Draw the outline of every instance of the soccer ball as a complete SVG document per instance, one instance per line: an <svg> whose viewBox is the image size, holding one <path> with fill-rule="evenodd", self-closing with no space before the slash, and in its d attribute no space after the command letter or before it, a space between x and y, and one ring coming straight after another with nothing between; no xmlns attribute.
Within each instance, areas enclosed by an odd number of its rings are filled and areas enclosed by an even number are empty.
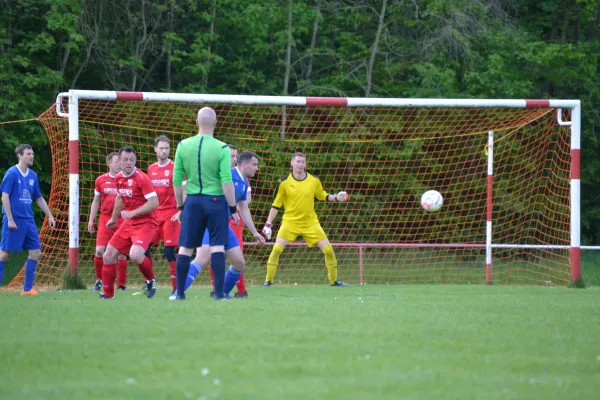
<svg viewBox="0 0 600 400"><path fill-rule="evenodd" d="M443 204L443 196L438 192L434 190L429 190L422 195L421 200L421 206L428 212L435 212L440 210Z"/></svg>

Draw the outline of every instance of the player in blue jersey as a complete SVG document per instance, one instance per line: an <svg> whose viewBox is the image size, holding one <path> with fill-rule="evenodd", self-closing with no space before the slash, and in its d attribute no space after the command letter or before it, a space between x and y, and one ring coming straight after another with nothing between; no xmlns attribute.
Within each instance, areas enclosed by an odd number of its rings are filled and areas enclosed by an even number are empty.
<svg viewBox="0 0 600 400"><path fill-rule="evenodd" d="M248 205L248 189L249 185L248 178L253 177L258 170L258 157L255 153L248 151L244 151L239 154L238 161L238 166L232 169L232 176L235 192L235 196L240 215L242 220L258 241L263 244L266 242L265 238L258 232L253 222L252 218ZM225 247L226 256L231 265L227 271L225 276L224 287L224 292L227 297L230 292L240 278L245 266L245 260L238 240L233 230L229 226L228 237L228 243ZM202 246L196 249L196 256L190 267L187 280L186 281L185 290L187 290L203 267L209 262L210 258L209 235L205 230ZM169 299L175 299L174 294Z"/></svg>
<svg viewBox="0 0 600 400"><path fill-rule="evenodd" d="M37 263L41 256L41 248L39 236L33 213L33 202L35 201L48 218L49 227L55 228L55 220L46 202L42 196L37 175L30 167L34 164L34 153L31 146L27 144L20 144L15 150L18 160L17 165L11 167L6 171L0 187L2 194L2 231L0 243L0 285L2 281L6 261L10 252L18 252L28 249L29 255L25 265L25 277L22 295L36 295L37 291L33 287Z"/></svg>

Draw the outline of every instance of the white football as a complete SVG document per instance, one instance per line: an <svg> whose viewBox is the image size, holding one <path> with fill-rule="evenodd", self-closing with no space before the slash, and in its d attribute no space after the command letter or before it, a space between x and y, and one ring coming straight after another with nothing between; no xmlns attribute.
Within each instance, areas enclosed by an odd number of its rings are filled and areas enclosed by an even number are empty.
<svg viewBox="0 0 600 400"><path fill-rule="evenodd" d="M440 210L443 204L443 196L437 191L433 190L429 190L422 195L421 200L421 206L428 212L436 212Z"/></svg>

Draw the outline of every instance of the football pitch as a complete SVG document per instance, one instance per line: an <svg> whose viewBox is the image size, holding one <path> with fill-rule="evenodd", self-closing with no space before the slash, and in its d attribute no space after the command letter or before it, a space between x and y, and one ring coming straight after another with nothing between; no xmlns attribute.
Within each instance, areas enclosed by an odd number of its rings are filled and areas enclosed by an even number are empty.
<svg viewBox="0 0 600 400"><path fill-rule="evenodd" d="M320 285L304 286L249 287L250 298L224 302L209 300L207 287L191 289L186 302L166 300L171 291L163 287L153 299L118 291L116 300L102 302L93 291L45 292L36 297L23 297L16 293L0 294L0 358L3 367L0 398L5 399L365 399L472 399L596 399L600 390L600 288L578 290L562 288L462 285L370 285L336 288Z"/></svg>

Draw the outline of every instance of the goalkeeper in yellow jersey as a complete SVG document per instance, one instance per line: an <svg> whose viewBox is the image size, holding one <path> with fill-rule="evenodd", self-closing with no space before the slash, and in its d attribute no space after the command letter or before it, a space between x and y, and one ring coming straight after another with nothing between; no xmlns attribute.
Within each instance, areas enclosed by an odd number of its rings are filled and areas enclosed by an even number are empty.
<svg viewBox="0 0 600 400"><path fill-rule="evenodd" d="M279 261L280 256L286 246L300 235L310 247L318 246L324 254L325 262L328 272L328 278L331 286L348 286L337 279L337 261L333 248L321 226L314 208L314 198L331 202L343 202L348 200L348 194L342 191L335 195L325 192L319 179L305 171L306 165L306 156L302 153L298 152L293 154L291 164L293 172L281 180L278 190L263 231L265 236L270 240L272 232L272 224L281 207L285 209L281 226L278 232L275 244L267 262L267 271L266 280L263 286L268 287L272 286Z"/></svg>

